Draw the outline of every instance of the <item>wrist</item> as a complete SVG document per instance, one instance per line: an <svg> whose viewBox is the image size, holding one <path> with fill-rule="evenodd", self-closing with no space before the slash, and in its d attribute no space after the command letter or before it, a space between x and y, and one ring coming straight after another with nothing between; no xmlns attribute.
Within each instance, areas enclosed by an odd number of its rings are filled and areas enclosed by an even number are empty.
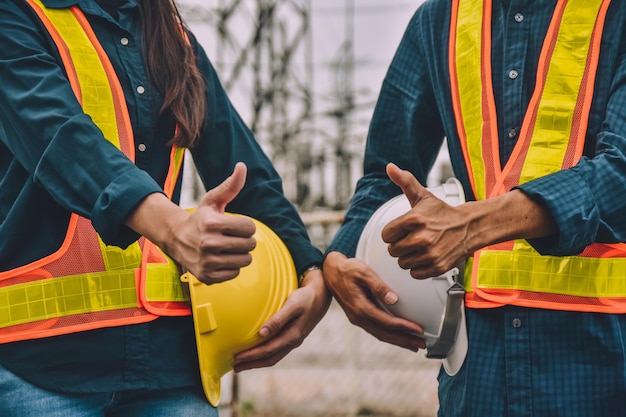
<svg viewBox="0 0 626 417"><path fill-rule="evenodd" d="M322 268L321 265L316 264L310 266L303 271L302 274L299 275L298 280L298 287L302 287L304 281L311 272L316 271L321 271Z"/></svg>

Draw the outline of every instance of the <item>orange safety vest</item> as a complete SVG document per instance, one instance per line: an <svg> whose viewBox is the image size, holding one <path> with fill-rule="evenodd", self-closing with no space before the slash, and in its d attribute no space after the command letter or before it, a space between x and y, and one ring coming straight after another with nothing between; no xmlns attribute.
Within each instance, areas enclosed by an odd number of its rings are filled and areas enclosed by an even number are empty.
<svg viewBox="0 0 626 417"><path fill-rule="evenodd" d="M176 316L189 315L190 311L186 297L181 287L178 266L146 238L142 238L124 250L103 243L89 220L74 213L70 218L66 236L60 248L46 257L12 270L0 272L0 343L52 336L99 328L147 322L163 315ZM38 0L27 0L47 28L59 51L72 88L84 111L89 114L107 139L134 162L134 141L128 112L121 85L109 60L82 12L75 6L68 9L48 9ZM164 188L166 194L171 199L182 165L184 149L174 147L171 153L169 170Z"/></svg>
<svg viewBox="0 0 626 417"><path fill-rule="evenodd" d="M478 200L501 195L515 186L575 165L582 156L600 51L600 43L606 15L611 0L558 1L542 49L538 66L536 85L523 122L518 141L508 162L502 168L499 160L497 116L492 86L491 53L491 1L453 0L449 52L449 65L456 123L472 190ZM466 306L473 308L491 308L506 304L549 309L614 313L626 313L626 245L593 243L577 256L541 256L523 239L490 246L476 252L466 265Z"/></svg>

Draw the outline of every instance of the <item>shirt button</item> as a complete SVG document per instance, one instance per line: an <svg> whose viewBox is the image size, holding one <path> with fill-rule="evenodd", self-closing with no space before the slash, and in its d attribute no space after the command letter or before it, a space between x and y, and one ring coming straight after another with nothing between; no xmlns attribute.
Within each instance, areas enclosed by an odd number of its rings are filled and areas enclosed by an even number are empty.
<svg viewBox="0 0 626 417"><path fill-rule="evenodd" d="M138 86L136 90L139 94L144 94L145 90L146 89L142 86Z"/></svg>
<svg viewBox="0 0 626 417"><path fill-rule="evenodd" d="M138 149L140 152L144 152L147 148L148 147L144 144L142 143L138 145Z"/></svg>
<svg viewBox="0 0 626 417"><path fill-rule="evenodd" d="M516 22L521 23L524 19L524 18L523 14L519 13L516 13L514 17L514 18Z"/></svg>
<svg viewBox="0 0 626 417"><path fill-rule="evenodd" d="M510 70L508 74L508 77L513 80L517 78L519 74L518 73L516 70Z"/></svg>
<svg viewBox="0 0 626 417"><path fill-rule="evenodd" d="M521 324L521 320L518 318L514 318L512 321L512 326L515 328L520 328L522 323Z"/></svg>
<svg viewBox="0 0 626 417"><path fill-rule="evenodd" d="M129 44L129 42L128 38L124 37L120 39L120 41L121 45L125 46Z"/></svg>
<svg viewBox="0 0 626 417"><path fill-rule="evenodd" d="M516 129L510 129L508 133L508 137L511 139L513 139L517 136L517 132Z"/></svg>

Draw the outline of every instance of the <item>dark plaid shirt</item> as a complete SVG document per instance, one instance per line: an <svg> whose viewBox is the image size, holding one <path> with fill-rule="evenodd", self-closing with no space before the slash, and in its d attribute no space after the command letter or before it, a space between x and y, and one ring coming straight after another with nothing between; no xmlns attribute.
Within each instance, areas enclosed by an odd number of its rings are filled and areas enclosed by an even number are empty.
<svg viewBox="0 0 626 417"><path fill-rule="evenodd" d="M626 416L626 332L625 316L505 307L500 309L468 311L470 353L462 371L456 377L440 376L441 416L504 416ZM372 120L365 151L364 176L359 182L344 223L329 248L353 257L360 232L374 210L400 191L385 175L385 166L389 161L409 170L424 184L443 140L447 138L454 173L462 183L469 199L473 199L454 121L448 70L448 47L451 0L430 0L420 7L409 25L386 75ZM626 242L626 1L613 0L609 9L602 41L600 59L586 141L585 156L575 167L520 185L524 192L544 202L558 225L557 236L530 242L542 253L561 256L576 254L592 242ZM508 159L518 136L508 134L513 128L518 133L533 90L540 50L557 0L493 0L493 86L498 116L500 156L504 163ZM517 71L517 78L508 77L511 70ZM573 7L579 0L570 0Z"/></svg>

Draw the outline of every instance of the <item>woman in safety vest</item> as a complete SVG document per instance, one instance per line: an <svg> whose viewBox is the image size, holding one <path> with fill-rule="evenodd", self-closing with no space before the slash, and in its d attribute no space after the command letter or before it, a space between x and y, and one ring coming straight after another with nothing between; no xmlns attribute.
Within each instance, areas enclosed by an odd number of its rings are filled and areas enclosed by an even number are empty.
<svg viewBox="0 0 626 417"><path fill-rule="evenodd" d="M468 349L463 366L451 376L443 367L439 374L439 415L471 417L500 416L626 416L626 247L626 118L626 2L614 0L433 0L425 2L412 18L384 80L368 136L364 171L342 226L329 248L324 263L325 280L351 320L381 340L415 351L425 347L420 325L391 315L371 300L392 305L408 295L392 291L372 270L354 257L361 230L378 207L399 193L404 193L412 205L408 213L388 222L380 235L399 264L415 279L433 278L463 263ZM467 203L452 207L423 188L445 137L454 173L464 187Z"/></svg>
<svg viewBox="0 0 626 417"><path fill-rule="evenodd" d="M268 226L285 244L301 277L300 286L258 331L262 343L234 356L234 371L273 365L299 344L327 311L330 300L320 269L321 253L311 243L296 210L283 194L279 176L231 104L209 60L170 0L16 0L0 2L0 284L0 416L216 416L217 408L210 405L202 391L190 308L179 278L182 271L188 271L204 284L215 284L235 278L253 259L251 253L256 246L254 218ZM193 213L179 207L184 150L189 149L207 193Z"/></svg>

